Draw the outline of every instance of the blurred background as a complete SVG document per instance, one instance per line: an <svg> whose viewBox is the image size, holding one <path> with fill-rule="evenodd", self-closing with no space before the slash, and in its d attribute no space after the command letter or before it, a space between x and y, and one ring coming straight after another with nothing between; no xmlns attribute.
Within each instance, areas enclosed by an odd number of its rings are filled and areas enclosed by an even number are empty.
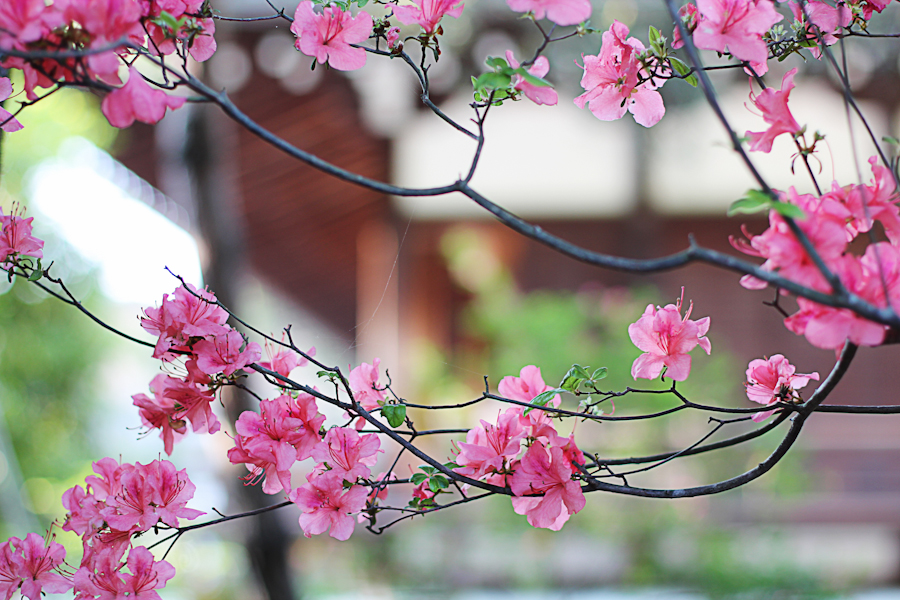
<svg viewBox="0 0 900 600"><path fill-rule="evenodd" d="M712 357L696 353L691 379L680 389L695 402L747 407L742 384L748 360L782 352L803 372L828 373L835 357L785 330L767 292L746 292L734 275L699 265L646 278L608 272L573 262L500 226L465 198L398 199L342 183L287 157L235 125L213 107L189 104L158 123L118 131L105 124L95 96L65 89L21 114L25 130L3 138L0 204L25 203L56 274L104 321L143 338L136 315L177 286L165 267L197 283L203 281L249 322L277 336L288 323L299 347L315 346L320 360L343 367L380 358L398 394L416 403L458 402L479 396L487 375L492 387L527 364L539 365L548 384L557 383L572 363L609 368L608 389L629 386L631 362L639 355L626 331L648 305L693 299L695 318L711 316ZM294 508L186 535L167 557L179 571L162 595L165 599L364 598L530 598L900 597L890 589L900 582L900 417L816 415L798 445L774 471L748 486L716 497L666 502L598 494L558 533L532 529L502 497L403 523L376 537L359 527L349 542L302 538ZM551 79L561 95L558 107L539 107L522 100L491 111L484 156L472 186L503 206L576 244L617 255L652 258L686 248L689 233L705 246L729 251L728 237L765 229L764 218L725 218L726 207L753 185L697 90L675 81L662 88L668 114L649 131L630 120L604 123L572 105L582 71L573 61L599 50L599 35L550 46ZM144 392L159 368L146 349L122 341L28 284L0 282L0 524L4 537L42 530L65 514L58 498L92 471L89 463L106 455L143 463L159 457L163 445L143 432L130 396ZM217 55L196 70L255 120L288 141L351 171L406 186L445 185L467 170L474 144L421 107L415 78L402 62L371 56L364 70L339 74L296 52L286 23L217 23ZM461 19L445 19L441 60L431 71L435 102L464 124L471 117L469 81L489 55L529 56L539 42L532 28L498 0L468 0ZM849 127L844 104L823 63L804 64L790 102L796 120L826 134L827 145L817 155L822 186L869 181L867 158L874 153L857 123ZM222 434L184 439L170 459L197 483L196 509L229 513L279 502L240 485L245 470L225 460L231 439ZM897 42L851 39L844 45L853 88L875 132L896 136L900 82ZM650 422L576 426L579 446L610 458L683 449L710 431L703 415L680 414ZM674 462L629 483L655 487L690 486L727 478L758 464L777 442L778 431L744 447ZM897 403L892 379L900 350L865 348L829 402L847 404ZM593 25L602 29L618 18L645 42L648 24L669 24L660 4L647 0L595 1ZM736 131L763 129L763 120L744 109L750 90L746 75L728 71L713 78ZM791 174L791 142L779 138L771 155L753 156L774 188L812 190L800 169ZM464 427L496 416L497 406L477 406L465 411L411 414L418 427ZM267 15L264 1L216 0L213 6L224 16ZM640 397L616 401L619 415L662 408L671 401ZM794 57L770 67L769 86L802 60ZM225 397L218 415L237 414L247 399ZM876 25L896 31L897 10L890 5ZM426 446L437 458L450 457L450 438ZM58 539L77 555L79 540L62 532ZM401 463L396 471L405 477L418 463ZM296 379L317 383L309 367Z"/></svg>

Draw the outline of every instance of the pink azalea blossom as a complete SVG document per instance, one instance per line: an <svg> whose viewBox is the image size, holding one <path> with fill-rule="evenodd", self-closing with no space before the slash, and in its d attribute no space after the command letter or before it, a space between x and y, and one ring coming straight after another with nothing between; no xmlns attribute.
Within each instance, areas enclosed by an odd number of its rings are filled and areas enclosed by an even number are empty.
<svg viewBox="0 0 900 600"><path fill-rule="evenodd" d="M385 33L387 44L390 49L402 48L402 44L400 44L400 28L395 26L389 28Z"/></svg>
<svg viewBox="0 0 900 600"><path fill-rule="evenodd" d="M635 38L626 38L629 32L628 27L615 20L609 30L603 34L600 54L596 56L583 56L584 72L580 85L587 91L573 100L582 109L586 104L597 118L607 121L619 119L627 112L632 112L636 122L646 127L654 126L664 115L665 110L662 98L654 81L642 79L642 66L638 57L644 50L643 44Z"/></svg>
<svg viewBox="0 0 900 600"><path fill-rule="evenodd" d="M827 46L833 45L839 39L835 34L840 28L848 26L852 20L852 10L844 1L839 1L835 7L825 2L818 0L804 0L803 5L798 2L792 1L788 3L789 8L796 21L801 24L805 24L806 40L816 42L815 46L808 48L815 58L821 58L821 48L819 44L823 43Z"/></svg>
<svg viewBox="0 0 900 600"><path fill-rule="evenodd" d="M127 564L130 574L124 574L120 595L132 598L143 598L149 600L161 600L155 590L164 588L166 584L175 574L175 568L169 563L165 561L156 561L150 551L142 546L132 548L128 555Z"/></svg>
<svg viewBox="0 0 900 600"><path fill-rule="evenodd" d="M304 511L298 520L306 538L323 533L330 528L330 536L341 541L347 540L352 534L355 523L350 514L361 511L365 508L367 493L366 487L354 485L345 491L343 485L343 479L339 473L328 472L321 474L312 474L308 483L293 490L288 498Z"/></svg>
<svg viewBox="0 0 900 600"><path fill-rule="evenodd" d="M678 14L690 36L696 29L700 16L696 5L692 3L684 4L679 10ZM673 32L672 49L680 49L684 44L680 30L676 25Z"/></svg>
<svg viewBox="0 0 900 600"><path fill-rule="evenodd" d="M57 7L49 6L42 0L6 0L0 4L0 48L16 47L18 49L25 49L25 44L39 40L60 20Z"/></svg>
<svg viewBox="0 0 900 600"><path fill-rule="evenodd" d="M164 91L150 86L134 67L130 67L128 80L125 85L110 92L103 100L101 104L101 110L113 127L123 128L128 127L136 120L150 124L156 123L163 118L167 108L174 110L181 107L185 102L185 98L167 95Z"/></svg>
<svg viewBox="0 0 900 600"><path fill-rule="evenodd" d="M376 434L368 434L361 436L355 430L341 427L331 428L327 433L323 441L314 447L311 455L315 460L325 464L330 467L332 472L351 482L355 482L359 478L368 478L371 472L368 467L376 464L378 452L384 452L380 448L380 440Z"/></svg>
<svg viewBox="0 0 900 600"><path fill-rule="evenodd" d="M640 378L655 379L662 371L663 367L667 367L666 376L675 381L683 381L688 377L691 366L691 358L688 353L699 344L709 355L711 348L710 342L705 336L709 328L710 320L708 316L696 321L689 319L692 309L692 303L682 319L681 313L683 298L683 290L682 296L675 305L670 304L661 309L649 304L641 317L627 329L633 343L644 352L632 365L632 374L635 379Z"/></svg>
<svg viewBox="0 0 900 600"><path fill-rule="evenodd" d="M794 118L788 107L788 103L790 92L794 87L793 79L797 71L796 67L787 72L783 78L781 90L767 88L757 95L751 93L750 97L752 102L762 113L763 119L771 126L764 132L753 132L747 131L746 135L750 138L750 151L770 152L775 138L784 133L797 134L801 131L801 127Z"/></svg>
<svg viewBox="0 0 900 600"><path fill-rule="evenodd" d="M585 499L579 484L572 479L573 470L571 464L565 457L562 448L556 447L546 448L542 443L533 443L516 467L509 484L515 496L520 497L543 494L543 498L523 500L513 499L513 505L516 512L527 516L529 524L535 527L558 530L571 514L579 512L585 505Z"/></svg>
<svg viewBox="0 0 900 600"><path fill-rule="evenodd" d="M294 15L294 21L290 29L298 38L294 45L305 55L315 57L319 64L328 62L330 66L338 70L347 71L361 68L366 63L366 52L361 48L354 48L350 44L359 44L367 40L372 31L373 23L371 16L363 10L355 17L333 5L325 7L322 13L314 13L312 1L307 0L299 4Z"/></svg>
<svg viewBox="0 0 900 600"><path fill-rule="evenodd" d="M264 476L263 491L270 495L283 490L290 492L292 488L290 469L296 462L310 457L314 448L321 440L319 430L325 420L325 416L320 414L314 398L308 394L300 394L296 399L288 395L283 395L274 400L260 401L260 414L250 411L242 413L235 425L236 432L235 447L228 451L228 458L234 464L246 464L251 473L246 480L252 482Z"/></svg>
<svg viewBox="0 0 900 600"><path fill-rule="evenodd" d="M772 26L783 18L775 9L772 0L697 0L697 5L701 18L692 39L698 48L723 52L730 52L736 59L749 61L757 74L763 75L767 70L768 49L762 37Z"/></svg>
<svg viewBox="0 0 900 600"><path fill-rule="evenodd" d="M6 600L10 600L22 584L22 568L23 558L11 548L8 540L7 542L0 545L0 596Z"/></svg>
<svg viewBox="0 0 900 600"><path fill-rule="evenodd" d="M62 593L71 589L72 583L57 572L58 567L64 562L66 551L62 545L52 541L47 544L41 536L35 533L29 533L23 541L17 538L11 538L10 542L22 559L19 565L19 574L22 580L20 589L23 596L31 600L42 600L42 593Z"/></svg>
<svg viewBox="0 0 900 600"><path fill-rule="evenodd" d="M592 7L589 0L507 0L507 3L512 10L518 12L532 12L536 19L546 18L558 25L564 26L575 25L586 21L591 15Z"/></svg>
<svg viewBox="0 0 900 600"><path fill-rule="evenodd" d="M832 185L832 191L825 194L821 198L835 201L846 207L850 214L846 218L845 227L848 241L853 240L858 234L870 231L876 221L880 222L884 228L885 233L892 244L900 244L900 211L897 204L900 199L895 189L892 175L890 170L878 164L878 157L873 156L868 159L875 177L871 185L854 185L841 187L835 180Z"/></svg>
<svg viewBox="0 0 900 600"><path fill-rule="evenodd" d="M497 425L493 425L483 420L475 427L468 431L465 442L459 442L459 454L454 461L461 466L454 471L475 479L506 470L519 453L522 441L527 433L519 421L521 410L509 409L499 417Z"/></svg>
<svg viewBox="0 0 900 600"><path fill-rule="evenodd" d="M218 305L215 295L207 289L199 290L191 284L187 284L187 288L179 286L172 295L164 294L161 307L143 309L144 316L141 320L141 327L151 333L159 336L152 357L166 361L174 360L178 356L170 350L189 351L192 338L213 337L230 331L230 327L226 324L228 313Z"/></svg>
<svg viewBox="0 0 900 600"><path fill-rule="evenodd" d="M291 372L296 368L307 365L309 361L289 348L280 347L276 350L274 345L267 341L265 345L266 352L270 361L259 362L259 366L275 372L285 377L289 377ZM310 356L315 356L316 352L315 347L312 347L305 353Z"/></svg>
<svg viewBox="0 0 900 600"><path fill-rule="evenodd" d="M247 344L245 349L241 350L244 340L243 336L237 331L231 330L226 333L217 335L211 340L205 339L196 343L193 348L197 355L197 365L201 372L211 375L221 373L226 377L254 362L258 361L261 356L261 349L257 343L253 342Z"/></svg>
<svg viewBox="0 0 900 600"><path fill-rule="evenodd" d="M394 15L403 24L420 24L427 35L433 35L437 30L440 21L444 15L456 18L460 16L464 8L462 0L413 0L414 5L398 5L393 8ZM390 46L390 36L388 41Z"/></svg>
<svg viewBox="0 0 900 600"><path fill-rule="evenodd" d="M23 125L8 111L4 109L0 105L0 129L5 132L14 132L22 129ZM12 85L10 79L6 77L0 77L0 103L8 99L12 93Z"/></svg>
<svg viewBox="0 0 900 600"><path fill-rule="evenodd" d="M777 354L767 359L755 359L749 363L746 373L747 380L745 384L747 396L751 401L765 405L770 405L780 401L790 402L797 397L796 391L806 386L810 380L819 380L819 374L815 372L808 374L795 373L795 368L783 355ZM751 419L755 422L760 422L772 415L775 411L767 411L754 414Z"/></svg>
<svg viewBox="0 0 900 600"><path fill-rule="evenodd" d="M521 91L524 95L538 105L556 105L558 101L558 96L556 91L552 87L546 86L539 86L529 83L520 75L516 75L513 82L514 89ZM528 73L536 77L541 78L545 77L549 70L549 60L544 56L539 56L531 67L528 68ZM511 67L515 69L519 68L519 63L515 59L511 50L507 50L506 53L507 60Z"/></svg>
<svg viewBox="0 0 900 600"><path fill-rule="evenodd" d="M385 397L384 386L379 383L379 371L380 359L375 357L373 364L363 363L349 372L348 380L355 399L365 410L370 411L376 409L384 403Z"/></svg>
<svg viewBox="0 0 900 600"><path fill-rule="evenodd" d="M33 217L23 218L18 212L16 206L11 214L5 216L0 206L0 264L6 263L11 256L24 255L39 258L43 257L42 250L44 242L32 235L32 225Z"/></svg>
<svg viewBox="0 0 900 600"><path fill-rule="evenodd" d="M798 240L783 217L775 209L769 212L769 227L763 234L756 236L749 235L749 245L732 240L733 244L740 250L748 254L765 258L762 269L776 271L786 278L811 288L827 292L830 288L818 268ZM839 259L848 245L844 227L851 215L847 208L832 198L824 197L820 198L807 194L799 194L792 186L782 200L803 208L805 218L794 221L807 236L819 255L827 265ZM765 282L747 274L741 280L741 285L749 289L762 289L768 286Z"/></svg>
<svg viewBox="0 0 900 600"><path fill-rule="evenodd" d="M537 396L546 391L553 389L552 386L546 385L542 377L540 368L529 364L521 369L519 377L511 376L504 377L500 382L498 386L499 393L504 397L525 402L529 402ZM550 400L549 404L554 407L558 407L561 399L558 394Z"/></svg>

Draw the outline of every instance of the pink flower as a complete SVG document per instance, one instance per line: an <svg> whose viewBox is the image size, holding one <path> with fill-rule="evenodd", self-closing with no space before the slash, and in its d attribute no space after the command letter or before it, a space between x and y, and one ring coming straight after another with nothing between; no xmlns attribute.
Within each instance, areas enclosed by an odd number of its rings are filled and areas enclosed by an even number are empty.
<svg viewBox="0 0 900 600"><path fill-rule="evenodd" d="M731 53L736 59L749 61L757 74L763 75L767 70L768 49L762 37L774 24L782 20L783 16L777 13L771 0L698 0L697 4L701 17L693 37L694 42L698 48Z"/></svg>
<svg viewBox="0 0 900 600"><path fill-rule="evenodd" d="M343 479L338 473L327 472L319 475L312 474L308 483L292 491L288 498L300 507L303 512L298 521L307 538L323 533L330 528L330 536L341 541L347 540L352 534L355 523L350 514L358 512L365 508L367 492L364 486L354 485L344 492Z"/></svg>
<svg viewBox="0 0 900 600"><path fill-rule="evenodd" d="M314 448L321 440L319 430L325 420L325 416L320 414L314 398L308 394L301 394L295 399L288 395L283 395L274 400L260 401L260 414L250 411L242 413L235 425L236 433L235 442L236 446L228 451L228 458L234 464L245 463L251 471L247 481L253 481L264 475L263 491L268 494L275 494L282 490L290 492L292 488L290 468L298 461L310 457Z"/></svg>
<svg viewBox="0 0 900 600"><path fill-rule="evenodd" d="M393 49L397 48L399 43L400 37L399 33L400 31L399 27L394 26L388 29L385 34L387 43L389 48ZM401 49L403 44L400 44Z"/></svg>
<svg viewBox="0 0 900 600"><path fill-rule="evenodd" d="M771 126L764 132L745 132L751 141L750 150L755 151L770 152L775 138L783 133L798 134L801 128L792 115L788 107L789 92L794 88L793 78L797 72L797 67L787 72L783 78L781 91L768 87L758 95L750 94L751 101L762 113L763 120Z"/></svg>
<svg viewBox="0 0 900 600"><path fill-rule="evenodd" d="M302 53L316 58L319 64L327 62L335 69L346 71L362 68L366 61L366 52L361 48L353 48L350 44L358 44L368 39L373 27L372 17L363 10L355 17L333 5L325 7L322 13L314 13L312 1L307 0L299 4L294 15L294 21L290 29L298 38L294 44Z"/></svg>
<svg viewBox="0 0 900 600"><path fill-rule="evenodd" d="M576 25L590 18L592 8L589 0L507 0L508 7L517 12L532 12L536 19L546 18L560 26Z"/></svg>
<svg viewBox="0 0 900 600"><path fill-rule="evenodd" d="M795 368L783 355L777 354L767 359L755 359L749 363L746 373L747 380L745 384L747 396L751 401L766 405L770 405L780 401L790 401L796 398L796 391L806 386L810 380L819 380L819 373L803 374L795 373ZM767 411L754 414L752 418L753 422L760 422L772 415L775 411Z"/></svg>
<svg viewBox="0 0 900 600"><path fill-rule="evenodd" d="M711 350L710 341L704 336L709 328L710 321L709 316L693 322L689 319L692 309L692 303L682 319L681 315L683 291L682 296L675 305L670 304L661 309L648 305L643 315L628 328L630 338L637 347L645 352L634 361L632 368L632 374L635 379L640 378L655 379L662 371L663 367L668 368L665 375L675 381L683 381L688 377L691 366L691 358L688 353L699 344L709 354Z"/></svg>
<svg viewBox="0 0 900 600"><path fill-rule="evenodd" d="M275 372L285 377L289 377L293 369L304 366L308 364L308 360L290 349L281 347L275 351L275 346L266 341L265 346L266 352L270 360L265 362L259 362L259 366ZM306 353L310 356L315 356L316 352L315 347L311 347Z"/></svg>
<svg viewBox="0 0 900 600"><path fill-rule="evenodd" d="M498 390L501 395L508 398L525 402L529 402L540 394L554 388L545 384L539 367L529 365L522 368L519 377L511 376L504 377L498 386ZM558 394L548 403L555 407L559 406L560 398Z"/></svg>
<svg viewBox="0 0 900 600"><path fill-rule="evenodd" d="M832 6L826 2L815 0L804 0L804 6L794 0L788 3L791 13L800 24L805 24L805 39L817 43L808 49L815 58L820 58L821 52L819 37L826 46L834 44L838 39L835 33L842 27L848 26L852 20L852 9L843 1L837 2L837 6Z"/></svg>
<svg viewBox="0 0 900 600"><path fill-rule="evenodd" d="M129 78L125 85L110 92L103 100L101 104L101 110L113 127L124 128L129 126L136 120L150 124L156 123L163 118L167 108L174 110L181 107L185 102L184 98L168 95L162 90L151 87L134 67L129 68Z"/></svg>
<svg viewBox="0 0 900 600"><path fill-rule="evenodd" d="M499 418L496 426L483 420L475 427L468 431L466 441L458 444L460 451L454 462L461 466L453 470L458 473L476 479L505 470L519 454L522 439L527 435L519 421L522 410L512 409L506 411Z"/></svg>
<svg viewBox="0 0 900 600"><path fill-rule="evenodd" d="M130 573L123 576L124 581L118 593L123 597L134 598L144 598L148 600L160 600L159 596L155 590L164 588L166 584L175 574L175 568L169 563L165 561L156 561L150 551L142 546L132 548L128 555L127 564Z"/></svg>
<svg viewBox="0 0 900 600"><path fill-rule="evenodd" d="M539 105L556 105L558 101L558 96L556 91L552 87L546 86L539 86L529 83L520 75L516 75L512 84L516 90L522 91L525 96L534 102ZM549 62L547 58L543 56L539 56L528 70L528 73L538 78L542 78L549 72ZM507 50L506 54L507 60L512 68L516 69L519 68L519 63L515 59L511 50Z"/></svg>
<svg viewBox="0 0 900 600"><path fill-rule="evenodd" d="M761 268L776 271L781 275L800 284L823 291L830 289L820 271L797 239L784 219L777 211L771 210L769 216L770 226L762 235L750 236L750 245L735 243L736 247L745 253L766 258ZM821 258L828 264L839 259L847 246L845 227L851 215L845 206L828 197L817 198L808 194L800 195L792 186L782 200L803 208L805 218L796 220L798 227L806 234ZM768 284L747 274L741 280L741 285L749 289L764 289Z"/></svg>
<svg viewBox="0 0 900 600"><path fill-rule="evenodd" d="M461 0L413 0L415 6L405 5L394 6L394 14L402 24L420 24L427 35L434 35L444 14L458 19L464 9L464 5ZM390 36L388 40L390 46Z"/></svg>
<svg viewBox="0 0 900 600"><path fill-rule="evenodd" d="M696 29L700 16L696 5L689 3L684 5L679 9L678 14L686 29L691 36ZM676 25L673 32L672 49L680 49L684 44L680 30Z"/></svg>
<svg viewBox="0 0 900 600"><path fill-rule="evenodd" d="M347 481L354 482L359 478L367 478L371 472L368 467L376 464L378 452L383 452L380 448L380 440L376 434L368 434L361 436L353 429L338 427L329 430L326 434L324 440L313 449L312 455L314 459L331 467L331 471Z"/></svg>
<svg viewBox="0 0 900 600"><path fill-rule="evenodd" d="M385 394L384 387L379 382L379 375L378 370L380 363L380 358L375 358L372 365L367 363L363 363L350 371L348 378L348 382L354 395L354 399L367 411L371 411L379 407L385 401Z"/></svg>
<svg viewBox="0 0 900 600"><path fill-rule="evenodd" d="M20 558L18 573L22 580L21 587L21 594L30 600L41 600L42 593L62 593L71 589L72 583L57 572L57 568L64 562L66 551L62 545L51 541L48 546L42 537L35 533L29 533L24 540L13 537L10 541Z"/></svg>
<svg viewBox="0 0 900 600"><path fill-rule="evenodd" d="M20 130L24 127L11 113L0 106L0 129L5 132L12 132ZM12 85L9 78L3 77L0 80L0 103L9 98L12 93Z"/></svg>
<svg viewBox="0 0 900 600"><path fill-rule="evenodd" d="M4 215L0 206L0 264L6 263L10 256L25 255L41 259L44 242L32 235L32 225L33 217L25 218L18 214L16 206L10 215Z"/></svg>
<svg viewBox="0 0 900 600"><path fill-rule="evenodd" d="M552 446L549 450L540 442L532 444L516 468L509 485L515 496L520 497L543 493L543 497L539 499L531 498L525 499L513 498L513 505L516 512L527 516L529 524L536 527L558 530L571 514L579 512L585 505L585 498L578 483L572 480L573 469L571 464L565 457L562 448Z"/></svg>
<svg viewBox="0 0 900 600"><path fill-rule="evenodd" d="M204 373L211 375L221 373L225 376L230 376L236 371L258 360L261 356L261 350L258 344L254 342L249 343L244 350L240 350L244 342L243 336L237 331L232 330L224 334L217 335L211 340L205 339L196 343L193 348L197 355L197 367Z"/></svg>
<svg viewBox="0 0 900 600"><path fill-rule="evenodd" d="M597 118L607 121L622 118L626 111L631 112L638 123L646 127L654 126L664 115L665 110L661 96L652 80L642 80L642 66L638 56L645 48L637 38L626 38L629 32L628 27L615 20L609 30L603 34L600 54L596 56L583 56L584 72L580 85L587 91L574 99L575 104L581 108L588 104L591 111Z"/></svg>

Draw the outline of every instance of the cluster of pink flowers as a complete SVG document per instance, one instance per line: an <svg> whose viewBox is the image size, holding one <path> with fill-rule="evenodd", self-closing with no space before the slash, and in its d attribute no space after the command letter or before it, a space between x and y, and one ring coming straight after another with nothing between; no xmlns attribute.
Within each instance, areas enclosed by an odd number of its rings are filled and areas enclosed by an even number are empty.
<svg viewBox="0 0 900 600"><path fill-rule="evenodd" d="M792 187L781 199L801 208L805 216L795 222L809 239L824 264L836 274L849 291L876 306L900 308L900 254L896 245L900 240L900 209L896 206L900 198L894 190L893 179L888 169L878 164L875 156L870 161L875 179L868 185L839 186L835 181L831 191L819 197L809 194L798 194ZM847 339L858 345L875 346L883 342L887 327L867 320L848 310L824 306L798 297L799 310L785 319L785 324L791 331L804 336L815 346L828 349L839 349ZM736 247L746 253L766 259L762 267L808 287L827 293L831 292L831 287L793 233L782 215L773 209L769 216L769 228L760 235L747 235L750 242L733 241ZM862 257L848 251L848 244L862 232L870 231L876 221L881 223L890 241L870 244ZM740 281L748 289L763 289L767 283L748 275Z"/></svg>
<svg viewBox="0 0 900 600"><path fill-rule="evenodd" d="M210 407L215 398L215 391L221 383L261 357L261 349L256 342L246 343L242 335L226 324L228 313L216 304L216 297L210 292L189 286L177 288L172 295L165 294L160 307L146 308L140 323L145 330L158 336L153 356L165 362L182 361L185 373L182 377L160 374L150 384L153 398L141 393L133 396L133 404L139 407L143 424L150 429L159 429L167 454L171 454L174 442L186 433L186 420L190 422L194 432L216 433L221 425Z"/></svg>
<svg viewBox="0 0 900 600"><path fill-rule="evenodd" d="M683 299L683 289L682 296L675 304L666 305L663 309L649 304L641 317L627 329L633 343L644 352L632 365L632 376L636 378L656 379L666 367L665 375L674 381L683 381L688 377L691 366L691 358L689 352L698 345L710 355L711 345L706 335L710 324L709 316L696 321L689 319L693 308L692 302L683 318L681 314Z"/></svg>
<svg viewBox="0 0 900 600"><path fill-rule="evenodd" d="M512 502L515 513L525 515L532 526L559 530L572 514L579 512L585 505L585 499L579 484L573 477L578 474L578 467L585 462L584 455L574 443L574 433L567 438L558 435L546 410L532 409L525 415L526 407L514 406L499 415L496 425L483 420L480 424L468 432L466 441L458 444L459 452L454 461L460 466L454 470L459 474L501 486L509 485L514 495ZM529 402L541 393L554 389L544 383L539 368L527 365L520 371L520 377L506 376L498 387L500 394L510 399ZM548 403L556 408L560 400L558 394ZM527 449L522 457L523 442Z"/></svg>
<svg viewBox="0 0 900 600"><path fill-rule="evenodd" d="M13 0L0 6L0 48L22 51L37 50L96 50L110 47L121 41L148 48L151 54L170 54L182 51L200 62L208 59L215 51L214 22L202 0L96 0L89 2L70 0L47 2L40 0ZM78 83L96 79L111 85L120 85L119 68L134 52L126 48L112 49L108 51L91 53L83 58L29 59L7 56L0 66L23 70L27 99L37 99L36 88L48 88L60 81ZM159 121L167 108L178 108L185 100L168 97L162 90L152 88L131 68L128 83L110 93L103 104L103 112L114 126L126 127L135 119L149 123Z"/></svg>
<svg viewBox="0 0 900 600"><path fill-rule="evenodd" d="M85 487L76 486L63 493L63 504L68 511L62 530L75 532L82 537L84 553L78 569L73 572L62 569L66 554L63 545L52 541L47 543L37 534L29 533L24 540L13 537L0 547L0 592L8 600L18 589L28 600L39 600L43 593L61 593L73 589L78 600L138 597L159 600L156 590L164 587L176 571L168 562L156 560L146 547L131 547L131 538L162 524L173 528L178 527L180 518L191 520L205 513L185 507L196 489L184 470L177 471L172 463L158 460L148 464L120 464L111 458L105 458L93 464L96 475L86 478Z"/></svg>
<svg viewBox="0 0 900 600"><path fill-rule="evenodd" d="M663 117L665 110L662 98L656 89L663 84L648 77L641 60L645 48L639 40L629 36L629 27L615 20L609 30L603 33L600 54L583 56L584 72L580 85L587 91L575 99L575 104L581 108L587 104L592 113L601 120L615 120L623 117L626 111L632 113L637 123L647 127L653 126Z"/></svg>
<svg viewBox="0 0 900 600"><path fill-rule="evenodd" d="M339 540L347 540L352 533L355 523L351 514L360 512L365 508L369 491L364 485L358 485L371 475L370 466L375 465L380 448L380 440L376 434L361 435L351 428L336 427L329 430L322 441L313 448L312 456L318 463L311 473L307 474L307 483L290 492L289 499L302 509L299 523L306 537L322 533L330 527L330 536Z"/></svg>
<svg viewBox="0 0 900 600"><path fill-rule="evenodd" d="M44 242L32 235L32 225L33 217L24 218L19 211L19 207L14 205L11 214L7 215L3 213L2 207L0 207L0 267L9 268L13 259L19 256L30 256L36 258L43 258L42 250Z"/></svg>

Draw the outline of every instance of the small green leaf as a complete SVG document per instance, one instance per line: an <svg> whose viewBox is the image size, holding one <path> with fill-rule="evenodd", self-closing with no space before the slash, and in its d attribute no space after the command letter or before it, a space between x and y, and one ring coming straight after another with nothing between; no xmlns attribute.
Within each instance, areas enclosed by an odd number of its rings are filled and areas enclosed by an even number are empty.
<svg viewBox="0 0 900 600"><path fill-rule="evenodd" d="M882 139L885 142L892 145L899 146L900 146L900 140L894 137L888 136L883 136Z"/></svg>
<svg viewBox="0 0 900 600"><path fill-rule="evenodd" d="M738 213L743 213L750 214L766 210L771 206L772 200L768 195L758 190L750 190L747 192L745 197L732 203L728 211L728 217Z"/></svg>
<svg viewBox="0 0 900 600"><path fill-rule="evenodd" d="M569 369L560 385L561 389L574 393L583 381L588 379L591 377L584 368L576 364Z"/></svg>
<svg viewBox="0 0 900 600"><path fill-rule="evenodd" d="M482 93L486 90L492 90L508 88L511 82L511 77L497 72L488 72L479 76L475 83L475 90Z"/></svg>
<svg viewBox="0 0 900 600"><path fill-rule="evenodd" d="M167 26L171 30L178 30L178 21L169 12L162 10L155 20L160 24Z"/></svg>
<svg viewBox="0 0 900 600"><path fill-rule="evenodd" d="M806 218L805 212L798 206L784 202L772 202L772 208L785 217L802 220Z"/></svg>
<svg viewBox="0 0 900 600"><path fill-rule="evenodd" d="M662 37L659 31L655 27L651 25L649 28L649 40L651 44L659 44Z"/></svg>
<svg viewBox="0 0 900 600"><path fill-rule="evenodd" d="M39 269L41 268L37 268L33 270L33 272L29 275L28 280L29 281L34 282L40 280L42 276L42 270Z"/></svg>
<svg viewBox="0 0 900 600"><path fill-rule="evenodd" d="M599 380L603 379L607 377L608 371L607 367L600 367L594 371L591 377L592 380Z"/></svg>
<svg viewBox="0 0 900 600"><path fill-rule="evenodd" d="M455 469L460 468L460 465L452 461L446 463L444 463L444 466L449 469Z"/></svg>
<svg viewBox="0 0 900 600"><path fill-rule="evenodd" d="M365 6L368 2L368 0L357 0L356 2L359 8L361 8Z"/></svg>
<svg viewBox="0 0 900 600"><path fill-rule="evenodd" d="M420 484L428 478L427 474L421 473L414 473L411 477L411 482L416 485Z"/></svg>
<svg viewBox="0 0 900 600"><path fill-rule="evenodd" d="M541 78L535 76L527 72L526 68L520 68L516 70L515 69L515 73L521 75L525 81L532 85L540 87L553 87L551 83Z"/></svg>
<svg viewBox="0 0 900 600"><path fill-rule="evenodd" d="M508 68L509 66L508 62L504 58L500 57L492 57L490 56L486 59L485 64L493 69L504 68Z"/></svg>
<svg viewBox="0 0 900 600"><path fill-rule="evenodd" d="M439 475L434 475L429 481L428 485L430 490L435 493L437 493L441 490L449 487L449 482L445 476Z"/></svg>
<svg viewBox="0 0 900 600"><path fill-rule="evenodd" d="M433 467L428 465L420 465L418 469L430 475L434 473L437 470Z"/></svg>
<svg viewBox="0 0 900 600"><path fill-rule="evenodd" d="M668 59L672 67L678 74L682 76L687 83L696 88L700 81L695 74L690 74L691 70L689 66L678 58L669 56Z"/></svg>
<svg viewBox="0 0 900 600"><path fill-rule="evenodd" d="M557 388L546 391L533 398L530 403L533 406L544 406L560 392L566 391L566 390ZM532 409L530 406L523 411L523 415L527 415Z"/></svg>
<svg viewBox="0 0 900 600"><path fill-rule="evenodd" d="M381 412L391 426L395 428L403 424L406 417L406 406L401 404L390 404L382 407Z"/></svg>

